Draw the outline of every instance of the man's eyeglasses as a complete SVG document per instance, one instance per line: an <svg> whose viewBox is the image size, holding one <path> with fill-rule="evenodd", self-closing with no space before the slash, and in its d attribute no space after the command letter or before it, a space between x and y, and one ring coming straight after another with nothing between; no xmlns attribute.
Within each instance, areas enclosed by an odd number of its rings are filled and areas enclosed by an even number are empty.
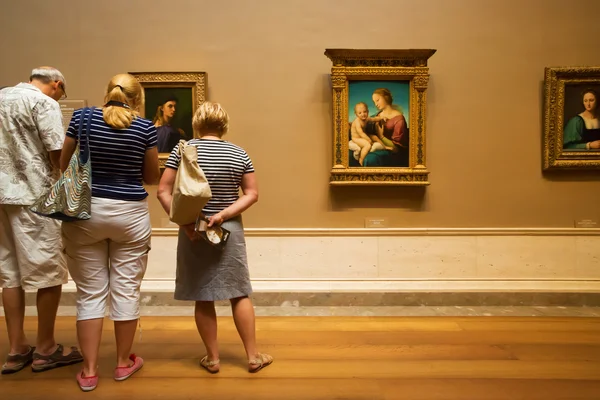
<svg viewBox="0 0 600 400"><path fill-rule="evenodd" d="M63 93L63 97L62 95L61 100L68 98L65 90L64 83L62 81L58 81L58 84Z"/></svg>

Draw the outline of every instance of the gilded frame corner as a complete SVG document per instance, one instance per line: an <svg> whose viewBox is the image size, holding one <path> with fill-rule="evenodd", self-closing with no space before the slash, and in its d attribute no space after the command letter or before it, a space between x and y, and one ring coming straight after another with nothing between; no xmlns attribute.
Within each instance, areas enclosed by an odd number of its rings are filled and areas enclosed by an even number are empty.
<svg viewBox="0 0 600 400"><path fill-rule="evenodd" d="M427 89L429 81L429 69L427 65L428 59L437 51L432 49L384 50L335 49L326 49L325 54L332 62L331 77L333 100L333 165L330 176L330 185L375 185L379 186L396 185L423 186L429 185L429 173L426 162L426 129ZM406 166L350 166L348 131L349 117L349 84L354 81L372 81L405 81L409 83L409 136L407 149L408 161Z"/></svg>
<svg viewBox="0 0 600 400"><path fill-rule="evenodd" d="M566 95L566 89L570 86L576 87L579 91L584 92L586 87L600 87L600 67L546 67L544 78L544 108L542 154L542 171L563 170L581 170L600 169L600 150L573 149L565 148L565 128L571 117L565 115Z"/></svg>
<svg viewBox="0 0 600 400"><path fill-rule="evenodd" d="M206 72L130 72L141 84L144 89L151 88L189 88L192 92L192 111L195 112L199 104L206 101L208 84ZM169 156L167 152L159 153L159 164L162 171ZM141 116L152 119L152 116Z"/></svg>

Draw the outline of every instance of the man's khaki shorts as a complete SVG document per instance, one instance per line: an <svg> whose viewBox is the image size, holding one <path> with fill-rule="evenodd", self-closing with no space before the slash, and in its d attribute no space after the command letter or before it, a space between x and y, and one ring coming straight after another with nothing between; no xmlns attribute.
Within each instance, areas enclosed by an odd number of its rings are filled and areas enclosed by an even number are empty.
<svg viewBox="0 0 600 400"><path fill-rule="evenodd" d="M21 287L25 290L33 290L52 287L67 283L68 275L61 237L61 222L53 219L40 216L29 211L27 206L10 205L0 204L0 288L12 288Z"/></svg>

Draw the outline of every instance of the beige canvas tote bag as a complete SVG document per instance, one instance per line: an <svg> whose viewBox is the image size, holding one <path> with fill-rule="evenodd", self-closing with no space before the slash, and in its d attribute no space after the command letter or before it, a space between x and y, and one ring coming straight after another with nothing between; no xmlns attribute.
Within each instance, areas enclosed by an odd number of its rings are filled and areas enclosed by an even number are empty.
<svg viewBox="0 0 600 400"><path fill-rule="evenodd" d="M212 197L211 189L204 173L198 164L197 146L190 145L182 139L179 143L178 150L180 157L180 164L177 172L173 189L170 213L170 220L179 225L184 225L195 223L202 209Z"/></svg>

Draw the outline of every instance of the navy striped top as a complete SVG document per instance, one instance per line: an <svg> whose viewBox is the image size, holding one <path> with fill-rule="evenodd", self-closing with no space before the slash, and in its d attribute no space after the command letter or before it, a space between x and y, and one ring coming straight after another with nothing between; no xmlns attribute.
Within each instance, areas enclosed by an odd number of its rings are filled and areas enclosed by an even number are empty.
<svg viewBox="0 0 600 400"><path fill-rule="evenodd" d="M198 139L191 139L187 144L197 146L198 158L198 163L205 175L211 189L212 197L201 211L206 215L213 215L223 210L235 202L239 197L239 191L243 175L255 171L251 160L244 149L230 142L222 140ZM177 146L172 151L165 165L169 168L178 169L181 160L179 155Z"/></svg>
<svg viewBox="0 0 600 400"><path fill-rule="evenodd" d="M104 122L102 109L98 108L94 110L91 127L89 132L92 176L92 196L130 201L137 201L145 199L148 195L143 186L142 177L143 162L146 150L157 146L157 131L151 121L139 117L134 119L130 127L125 129L114 129ZM75 111L70 122L66 135L77 140L79 123L82 110L80 109Z"/></svg>

